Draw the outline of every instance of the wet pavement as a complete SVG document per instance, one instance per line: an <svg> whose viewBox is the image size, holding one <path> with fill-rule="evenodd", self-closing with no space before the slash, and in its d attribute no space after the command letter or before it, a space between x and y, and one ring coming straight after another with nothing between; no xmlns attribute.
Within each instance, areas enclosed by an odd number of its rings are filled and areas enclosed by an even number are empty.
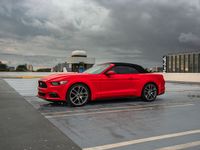
<svg viewBox="0 0 200 150"><path fill-rule="evenodd" d="M11 87L4 81L0 78L0 116L1 120L0 125L0 149L3 150L56 150L80 150L81 148L77 146L74 142L65 135L57 128L46 119L34 108L20 95Z"/></svg>
<svg viewBox="0 0 200 150"><path fill-rule="evenodd" d="M151 150L156 149L165 150L161 148L177 149L181 147L187 149L193 149L195 150L200 149L200 91L200 85L190 84L166 83L166 93L158 97L156 101L151 103L145 102L138 98L131 98L116 100L108 100L92 102L83 107L73 108L63 104L56 104L44 101L36 97L37 89L37 79L4 79L18 92L37 110L46 118L48 119L66 135L79 146L86 150L103 149L130 150L142 150L146 149Z"/></svg>

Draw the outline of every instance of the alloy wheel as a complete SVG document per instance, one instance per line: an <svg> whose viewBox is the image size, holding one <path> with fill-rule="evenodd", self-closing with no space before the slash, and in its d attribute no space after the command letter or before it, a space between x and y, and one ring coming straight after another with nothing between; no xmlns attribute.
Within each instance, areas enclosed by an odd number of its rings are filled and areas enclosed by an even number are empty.
<svg viewBox="0 0 200 150"><path fill-rule="evenodd" d="M74 106L81 106L87 103L87 102L89 98L89 91L87 87L83 85L79 84L72 86L69 92L69 96L68 96L70 103Z"/></svg>
<svg viewBox="0 0 200 150"><path fill-rule="evenodd" d="M152 101L156 99L157 95L157 88L155 84L150 83L148 84L144 87L143 94L143 98L147 101Z"/></svg>

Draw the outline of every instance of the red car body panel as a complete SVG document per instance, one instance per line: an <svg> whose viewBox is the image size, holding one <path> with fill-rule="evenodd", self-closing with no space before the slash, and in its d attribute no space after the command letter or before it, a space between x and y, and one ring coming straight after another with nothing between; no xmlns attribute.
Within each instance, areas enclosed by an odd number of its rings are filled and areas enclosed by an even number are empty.
<svg viewBox="0 0 200 150"><path fill-rule="evenodd" d="M48 76L43 78L39 80L39 85L41 81L47 87L38 86L38 97L50 101L67 101L67 92L68 90L73 84L80 83L87 85L90 90L91 98L91 100L110 98L130 97L134 96L139 97L141 97L142 91L145 84L150 83L154 83L157 87L158 91L158 95L163 94L165 91L165 82L162 75L161 74L147 73L125 74L116 74L109 76L104 73L114 66L115 65L111 64L108 68L101 73L99 74L76 73L61 73ZM56 86L52 85L51 82L55 82L57 81L67 81L67 83L62 85ZM51 95L52 93L57 95L56 97Z"/></svg>

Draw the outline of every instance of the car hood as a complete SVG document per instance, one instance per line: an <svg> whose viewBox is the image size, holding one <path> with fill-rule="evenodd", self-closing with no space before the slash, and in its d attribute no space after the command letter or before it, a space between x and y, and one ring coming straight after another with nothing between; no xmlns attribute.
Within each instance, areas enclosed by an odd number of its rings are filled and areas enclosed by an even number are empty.
<svg viewBox="0 0 200 150"><path fill-rule="evenodd" d="M89 74L83 73L57 73L55 74L49 75L42 78L39 80L46 81L58 80L61 79L59 80L70 78L68 77L75 76L81 76L85 75L84 76Z"/></svg>

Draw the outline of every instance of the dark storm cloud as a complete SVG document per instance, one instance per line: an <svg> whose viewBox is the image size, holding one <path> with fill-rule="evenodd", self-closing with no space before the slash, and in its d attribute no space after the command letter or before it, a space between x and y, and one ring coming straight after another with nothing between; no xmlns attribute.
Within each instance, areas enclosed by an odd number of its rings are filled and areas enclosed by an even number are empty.
<svg viewBox="0 0 200 150"><path fill-rule="evenodd" d="M199 0L193 0L189 1L183 0L176 0L174 1L168 0L98 0L94 1L90 0L69 0L65 1L59 0L1 0L0 5L0 53L4 54L4 59L8 58L4 53L14 54L20 57L31 56L31 63L34 63L34 55L42 55L59 57L69 56L72 50L77 49L85 49L90 56L96 57L97 62L110 61L124 61L136 63L140 63L146 66L161 65L162 60L162 56L168 53L187 51L199 50L200 42L200 4ZM46 61L40 61L38 57L35 57L35 61L45 65ZM48 61L53 66L55 62ZM49 61L53 58L49 56Z"/></svg>
<svg viewBox="0 0 200 150"><path fill-rule="evenodd" d="M23 20L29 19L28 17L24 15L24 11L25 13L27 10L26 8L21 5L25 1L21 0L2 0L0 3L0 29L0 37L3 38L7 37L7 38L11 37L25 38L28 36L34 36L39 34L40 35L45 35L49 34L47 30L40 30L38 27L37 29L30 26L25 25L23 22Z"/></svg>
<svg viewBox="0 0 200 150"><path fill-rule="evenodd" d="M190 1L190 2L182 0L183 1L157 0L147 0L135 1L131 0L119 1L119 0L114 2L112 1L102 0L104 1L96 1L110 10L110 17L112 21L112 26L110 30L112 31L111 35L112 43L107 39L107 45L120 48L123 50L127 49L132 50L136 49L140 50L145 58L159 61L162 55L166 54L170 52L185 51L187 50L192 51L200 48L198 43L200 35L200 5L199 1Z"/></svg>

